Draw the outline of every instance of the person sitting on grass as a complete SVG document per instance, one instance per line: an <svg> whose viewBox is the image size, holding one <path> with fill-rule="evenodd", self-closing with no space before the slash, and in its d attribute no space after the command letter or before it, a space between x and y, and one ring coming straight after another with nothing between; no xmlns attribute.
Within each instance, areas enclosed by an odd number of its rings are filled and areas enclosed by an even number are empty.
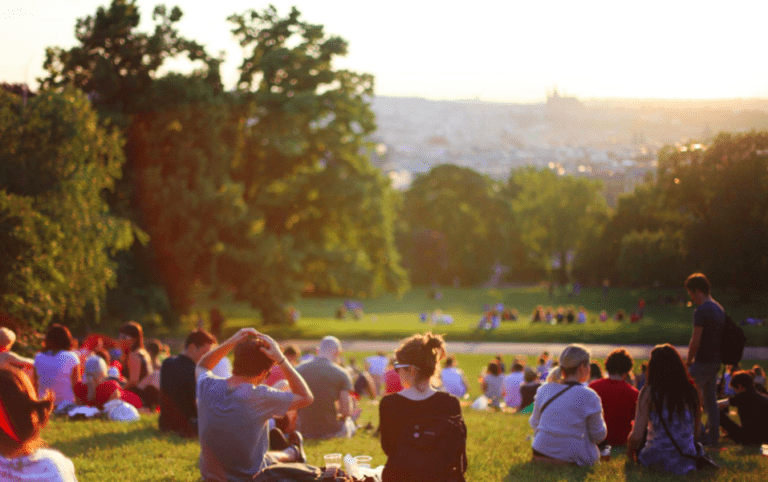
<svg viewBox="0 0 768 482"><path fill-rule="evenodd" d="M679 476L696 470L696 461L684 455L695 457L702 455L694 441L701 431L701 403L698 390L681 356L673 346L667 344L656 346L652 351L648 366L646 384L639 394L634 426L628 440L626 453L630 461L636 461L645 466L652 466ZM647 440L641 449L641 444L647 429Z"/></svg>
<svg viewBox="0 0 768 482"><path fill-rule="evenodd" d="M298 411L298 428L307 439L350 438L356 431L356 421L361 412L353 395L354 386L349 372L340 366L342 349L338 337L326 336L321 340L318 350L318 356L311 361L298 365L297 370L306 381L315 397L315 403Z"/></svg>
<svg viewBox="0 0 768 482"><path fill-rule="evenodd" d="M444 362L444 368L441 370L440 375L443 390L460 399L464 397L468 392L468 385L466 377L462 369L458 367L458 363L454 355L449 355Z"/></svg>
<svg viewBox="0 0 768 482"><path fill-rule="evenodd" d="M503 398L504 390L503 385L504 377L498 363L494 360L488 364L485 374L479 380L484 395L489 401L489 406L495 409L500 409Z"/></svg>
<svg viewBox="0 0 768 482"><path fill-rule="evenodd" d="M521 386L524 381L524 367L520 362L516 361L512 365L510 374L504 378L504 400L507 407L514 409L521 408Z"/></svg>
<svg viewBox="0 0 768 482"><path fill-rule="evenodd" d="M755 390L753 376L750 371L736 371L732 376L730 383L736 395L718 401L718 409L727 411L720 415L720 426L724 428L730 438L737 443L746 445L763 444L768 443L768 397ZM729 418L727 412L728 407L737 407L741 426Z"/></svg>
<svg viewBox="0 0 768 482"><path fill-rule="evenodd" d="M81 370L79 356L73 351L74 341L68 328L62 325L53 323L45 336L45 351L37 354L34 361L38 392L38 398L44 398L46 391L50 389L53 394L54 404L58 407L73 404L75 400L73 389L75 383L80 380Z"/></svg>
<svg viewBox="0 0 768 482"><path fill-rule="evenodd" d="M283 416L289 411L299 409L311 404L314 398L307 384L286 359L275 340L250 328L243 328L226 341L203 356L197 364L198 427L201 452L199 464L202 477L205 481L226 482L249 481L267 466L281 463L306 461L301 434L297 432L292 433L282 447L269 447L270 436L267 424L271 418ZM274 363L281 364L290 387L290 392L282 392L262 384ZM233 375L227 379L216 377L211 371L231 350L234 350Z"/></svg>
<svg viewBox="0 0 768 482"><path fill-rule="evenodd" d="M625 349L621 348L612 351L605 360L605 367L609 377L590 382L589 388L593 389L600 397L608 432L604 442L613 446L621 446L626 445L628 436L632 427L632 423L634 419L639 391L630 384L629 374L633 366L633 359Z"/></svg>
<svg viewBox="0 0 768 482"><path fill-rule="evenodd" d="M581 345L570 345L563 350L560 359L562 383L548 383L540 386L535 396L533 412L529 421L535 433L532 445L534 460L558 464L592 465L598 462L600 456L597 444L603 441L607 433L599 396L591 389L582 384L588 380L590 373L590 353Z"/></svg>
<svg viewBox="0 0 768 482"><path fill-rule="evenodd" d="M26 371L28 370L30 374L34 369L34 360L23 357L11 351L10 351L16 340L16 336L13 331L6 327L0 327L0 366L9 365Z"/></svg>
<svg viewBox="0 0 768 482"><path fill-rule="evenodd" d="M442 337L428 332L423 335L418 334L404 340L397 349L395 367L405 388L401 392L384 396L379 404L379 411L382 449L388 458L383 470L382 477L383 482L414 482L426 480L422 473L422 479L412 473L412 467L405 467L398 465L398 457L402 451L398 452L398 444L403 442L402 432L414 420L423 416L446 417L455 417L461 419L460 424L464 426L459 399L449 393L438 391L433 387L433 381L439 361L445 357L445 344ZM445 471L442 477L428 479L442 481L463 482L467 464L466 449L457 454L451 467L444 467ZM465 446L466 440L466 431L463 432Z"/></svg>
<svg viewBox="0 0 768 482"><path fill-rule="evenodd" d="M78 404L85 405L102 409L104 405L108 401L120 399L129 403L138 409L143 407L140 398L130 391L123 391L117 381L107 379L108 368L104 359L96 355L92 355L85 361L84 375L83 382L77 382L74 387L75 396Z"/></svg>
<svg viewBox="0 0 768 482"><path fill-rule="evenodd" d="M538 380L538 374L532 367L525 367L524 374L524 382L520 387L521 400L518 413L533 405L535 395L541 384Z"/></svg>
<svg viewBox="0 0 768 482"><path fill-rule="evenodd" d="M160 413L158 421L159 430L165 432L173 432L182 437L196 438L198 434L198 414L196 398L196 366L202 357L212 349L216 342L215 336L203 329L196 329L189 334L186 339L184 352L164 360L159 371L160 394L159 399Z"/></svg>
<svg viewBox="0 0 768 482"><path fill-rule="evenodd" d="M0 481L48 482L77 482L74 466L71 460L58 451L45 448L45 444L39 434L46 425L52 412L54 401L53 394L50 390L42 397L38 399L31 381L25 373L15 368L8 366L0 368Z"/></svg>

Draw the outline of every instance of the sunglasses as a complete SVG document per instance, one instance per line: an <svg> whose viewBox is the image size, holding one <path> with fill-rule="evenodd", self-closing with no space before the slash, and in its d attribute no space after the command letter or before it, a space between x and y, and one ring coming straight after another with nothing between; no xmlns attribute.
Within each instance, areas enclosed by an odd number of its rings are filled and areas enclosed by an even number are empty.
<svg viewBox="0 0 768 482"><path fill-rule="evenodd" d="M394 369L397 370L403 368L407 368L412 366L414 365L409 364L399 363L395 363L394 365Z"/></svg>

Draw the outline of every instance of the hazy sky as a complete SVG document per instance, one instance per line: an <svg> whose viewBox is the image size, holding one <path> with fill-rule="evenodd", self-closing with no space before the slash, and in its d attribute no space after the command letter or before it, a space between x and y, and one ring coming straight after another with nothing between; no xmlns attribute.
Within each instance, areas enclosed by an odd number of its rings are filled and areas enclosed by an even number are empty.
<svg viewBox="0 0 768 482"><path fill-rule="evenodd" d="M541 102L555 84L561 92L584 98L630 97L635 98L699 98L768 97L768 68L765 31L768 26L768 1L709 2L666 0L625 1L471 0L457 7L455 2L426 0L389 0L375 3L347 0L276 0L272 2L283 15L295 4L308 22L324 24L328 33L339 35L350 42L350 54L336 65L375 75L378 95L513 102ZM108 5L108 0L0 0L0 81L32 83L43 74L44 49L48 46L73 47L75 19L94 13L99 5ZM222 72L227 86L233 86L242 51L231 37L227 15L266 7L269 2L234 0L178 0L164 3L181 7L185 15L178 26L183 35L207 45L211 52L226 50L227 59ZM145 32L151 27L151 10L161 1L139 0Z"/></svg>

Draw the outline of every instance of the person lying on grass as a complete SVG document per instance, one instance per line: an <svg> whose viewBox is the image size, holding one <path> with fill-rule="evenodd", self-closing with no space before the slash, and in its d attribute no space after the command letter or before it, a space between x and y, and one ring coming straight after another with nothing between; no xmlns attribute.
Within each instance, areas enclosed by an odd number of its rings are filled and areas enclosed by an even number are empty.
<svg viewBox="0 0 768 482"><path fill-rule="evenodd" d="M275 416L284 416L286 412L304 407L312 403L315 398L304 380L286 359L277 343L270 337L250 328L243 328L226 341L206 354L197 364L198 429L201 450L199 465L203 480L216 482L249 481L267 466L287 462L305 462L301 433L293 432L287 441L282 437L282 446L269 447L268 421ZM290 386L290 391L282 392L262 384L275 363L280 365ZM227 379L217 377L210 371L234 348L233 375Z"/></svg>

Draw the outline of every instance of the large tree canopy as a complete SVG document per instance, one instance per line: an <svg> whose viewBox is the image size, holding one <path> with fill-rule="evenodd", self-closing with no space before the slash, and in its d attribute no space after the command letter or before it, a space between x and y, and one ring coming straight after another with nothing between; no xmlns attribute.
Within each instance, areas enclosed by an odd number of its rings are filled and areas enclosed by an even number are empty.
<svg viewBox="0 0 768 482"><path fill-rule="evenodd" d="M119 134L101 128L85 95L73 88L66 88L60 92L45 89L29 100L0 89L0 193L0 244L2 251L0 258L0 309L40 328L52 320L82 320L87 306L96 309L96 319L107 289L115 280L115 265L109 257L134 242L130 223L111 215L103 196L105 191L113 188L124 160Z"/></svg>

